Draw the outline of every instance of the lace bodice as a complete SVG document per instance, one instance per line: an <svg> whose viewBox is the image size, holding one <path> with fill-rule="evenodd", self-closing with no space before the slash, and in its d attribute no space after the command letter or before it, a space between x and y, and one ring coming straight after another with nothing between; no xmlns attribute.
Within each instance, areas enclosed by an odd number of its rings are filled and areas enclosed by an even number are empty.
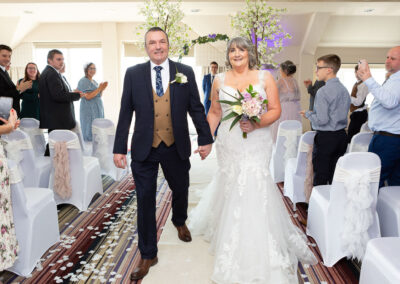
<svg viewBox="0 0 400 284"><path fill-rule="evenodd" d="M292 77L288 77L284 78L280 78L277 82L277 85L279 94L280 102L297 101L301 100L300 99L300 93L298 85L296 79Z"/></svg>

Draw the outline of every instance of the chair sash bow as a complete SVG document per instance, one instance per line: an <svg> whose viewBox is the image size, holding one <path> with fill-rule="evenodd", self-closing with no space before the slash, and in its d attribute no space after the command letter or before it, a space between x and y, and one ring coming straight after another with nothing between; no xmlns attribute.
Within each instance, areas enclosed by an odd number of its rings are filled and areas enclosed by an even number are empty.
<svg viewBox="0 0 400 284"><path fill-rule="evenodd" d="M106 128L101 128L97 126L93 125L92 126L92 132L95 142L97 142L97 147L95 152L93 155L99 159L99 161L101 168L107 171L110 170L110 165L111 157L109 157L113 154L108 150L108 136L113 135L115 135L115 127L113 126Z"/></svg>

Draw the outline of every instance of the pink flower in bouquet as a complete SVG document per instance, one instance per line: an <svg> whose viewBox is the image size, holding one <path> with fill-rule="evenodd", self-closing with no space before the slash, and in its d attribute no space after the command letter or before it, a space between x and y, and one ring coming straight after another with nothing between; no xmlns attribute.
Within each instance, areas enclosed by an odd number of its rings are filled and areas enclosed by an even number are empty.
<svg viewBox="0 0 400 284"><path fill-rule="evenodd" d="M243 94L244 100L246 102L251 100L252 98L251 94L250 94L247 92Z"/></svg>
<svg viewBox="0 0 400 284"><path fill-rule="evenodd" d="M245 101L242 103L243 113L247 115L248 117L252 117L260 115L262 108L261 104L260 103L257 99L258 98L253 98L249 101Z"/></svg>

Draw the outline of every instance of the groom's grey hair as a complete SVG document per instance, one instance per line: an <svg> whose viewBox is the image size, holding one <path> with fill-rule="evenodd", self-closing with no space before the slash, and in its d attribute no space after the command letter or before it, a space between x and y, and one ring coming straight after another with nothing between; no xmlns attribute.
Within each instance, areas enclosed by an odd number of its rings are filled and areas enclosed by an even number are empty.
<svg viewBox="0 0 400 284"><path fill-rule="evenodd" d="M146 31L145 36L144 34L144 39L145 45L146 47L146 38L148 33L150 32L159 31L163 32L166 36L168 45L169 45L169 40L168 35L162 28L155 26L157 27L152 27Z"/></svg>
<svg viewBox="0 0 400 284"><path fill-rule="evenodd" d="M229 60L229 55L230 49L232 46L236 46L240 49L244 49L248 51L249 63L249 68L251 69L255 69L257 65L257 61L255 51L255 47L252 42L248 39L244 37L236 37L232 39L227 43L226 58L226 65L228 68L232 68L232 66Z"/></svg>

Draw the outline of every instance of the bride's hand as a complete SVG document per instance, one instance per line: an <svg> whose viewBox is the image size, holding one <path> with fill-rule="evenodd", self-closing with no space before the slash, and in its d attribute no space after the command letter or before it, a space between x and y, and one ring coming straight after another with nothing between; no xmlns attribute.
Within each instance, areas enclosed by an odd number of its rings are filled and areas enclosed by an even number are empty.
<svg viewBox="0 0 400 284"><path fill-rule="evenodd" d="M252 122L249 120L245 121L240 121L240 127L243 133L244 132L249 133L255 130L256 129L256 125Z"/></svg>

